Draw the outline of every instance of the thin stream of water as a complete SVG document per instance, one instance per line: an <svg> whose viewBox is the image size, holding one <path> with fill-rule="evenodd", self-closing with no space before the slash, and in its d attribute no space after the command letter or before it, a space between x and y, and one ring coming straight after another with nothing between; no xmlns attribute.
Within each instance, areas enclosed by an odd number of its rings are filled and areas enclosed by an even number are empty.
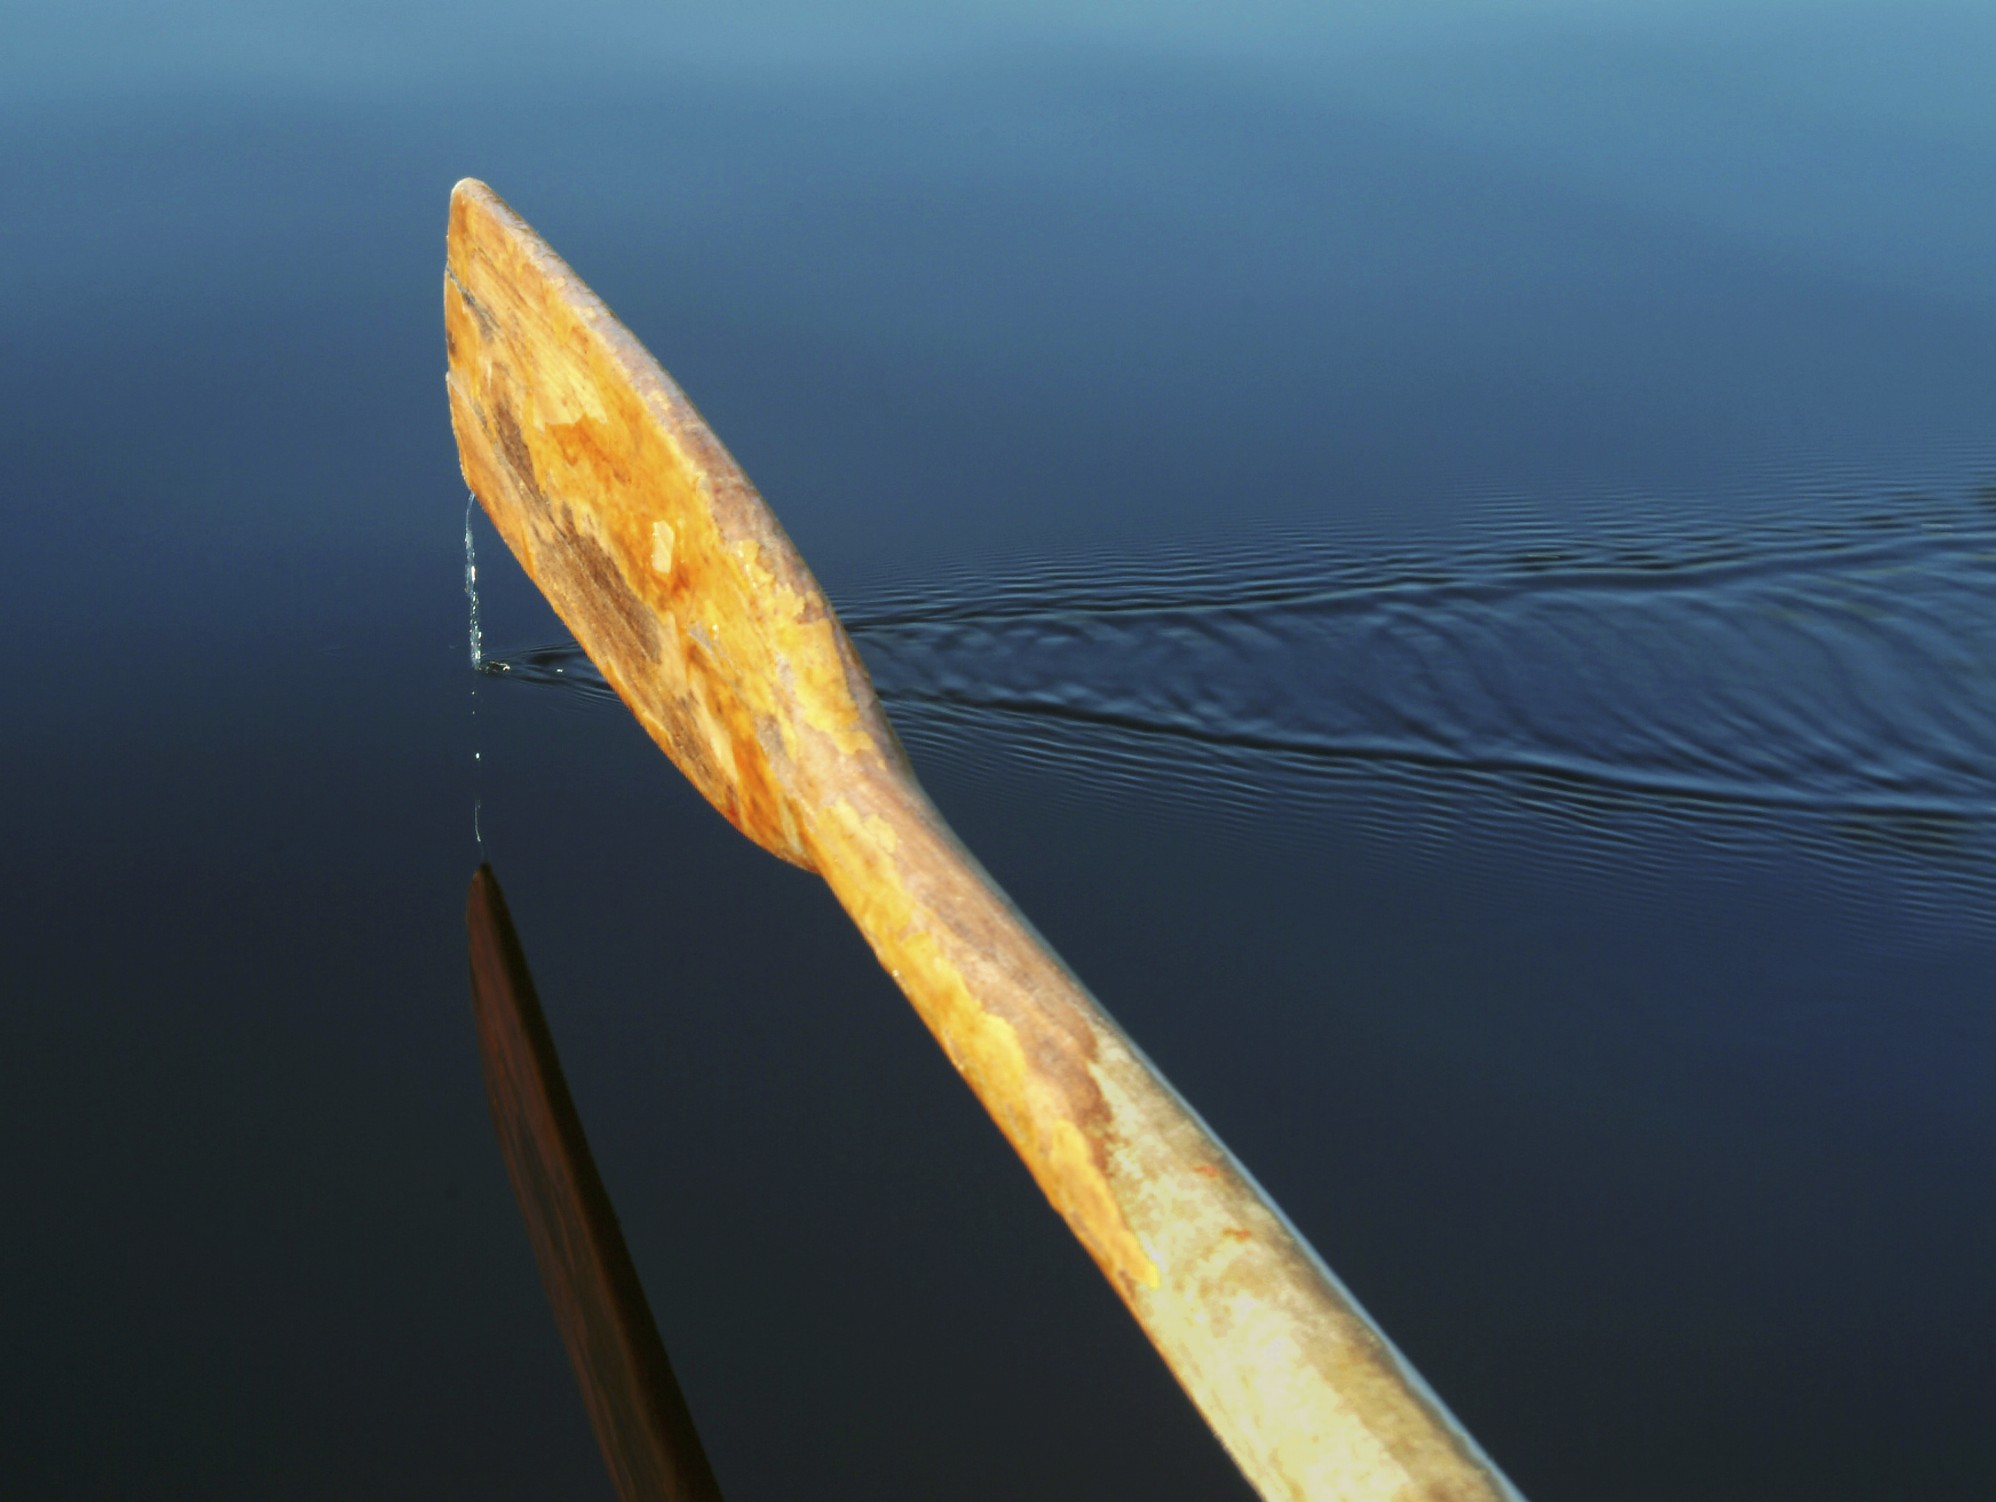
<svg viewBox="0 0 1996 1502"><path fill-rule="evenodd" d="M482 864L486 854L482 828L482 747L479 742L477 717L479 678L485 673L485 661L477 584L477 568L473 521L476 505L476 495L468 495L464 519L464 588L468 602L468 641L470 665L473 673L470 694L472 726L473 794L474 807L473 826L479 858Z"/></svg>

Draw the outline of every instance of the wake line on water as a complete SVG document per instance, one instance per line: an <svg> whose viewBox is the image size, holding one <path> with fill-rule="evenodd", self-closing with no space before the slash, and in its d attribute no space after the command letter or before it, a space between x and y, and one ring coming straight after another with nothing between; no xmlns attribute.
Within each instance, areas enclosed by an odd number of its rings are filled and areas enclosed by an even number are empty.
<svg viewBox="0 0 1996 1502"><path fill-rule="evenodd" d="M1372 595L1529 588L1534 577L1551 574L1621 589L1684 589L1733 576L1805 572L1822 563L1890 562L1897 553L1921 551L1935 536L1964 531L1987 535L1996 521L1995 483L1962 500L1908 494L1889 504L1822 498L1807 516L1763 519L1745 525L1704 514L1586 517L1582 527L1510 507L1470 519L1446 541L1422 548L1317 530L1269 528L1194 545L1183 543L1132 556L1128 550L1083 552L1063 557L954 566L913 585L875 587L844 603L840 617L853 633L903 626L1027 617L1078 608L1100 616L1165 607L1188 611L1363 600Z"/></svg>
<svg viewBox="0 0 1996 1502"><path fill-rule="evenodd" d="M1280 756L1299 772L1313 761L1357 767L1376 763L1489 777L1512 776L1696 805L1736 805L1776 812L1787 810L1872 817L1943 820L1979 818L1983 808L1913 795L1826 796L1770 785L1744 786L1573 764L1550 756L1448 754L1417 743L1371 742L1317 743L1304 739L1205 730L1193 724L1167 724L1082 707L990 698L968 698L903 690L882 697L892 708L915 707L962 721L979 715L1068 722L1094 730L1116 733L1127 751L1147 740L1172 741L1218 750ZM1086 775L1086 757L1072 758L1078 772Z"/></svg>

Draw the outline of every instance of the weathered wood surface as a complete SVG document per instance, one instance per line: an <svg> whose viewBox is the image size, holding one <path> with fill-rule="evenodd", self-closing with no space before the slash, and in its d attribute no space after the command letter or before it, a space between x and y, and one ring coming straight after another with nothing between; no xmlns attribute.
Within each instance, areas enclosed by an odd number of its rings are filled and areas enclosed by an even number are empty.
<svg viewBox="0 0 1996 1502"><path fill-rule="evenodd" d="M721 1502L719 1489L668 1360L572 1102L504 897L489 867L478 868L466 899L471 988L487 1093L501 1147L557 1323L580 1383L589 1417L622 1502Z"/></svg>
<svg viewBox="0 0 1996 1502"><path fill-rule="evenodd" d="M1516 1495L1404 1365L1291 1228L959 844L915 781L858 657L809 571L755 490L672 381L571 270L486 185L467 179L452 193L445 292L450 404L465 476L496 527L623 701L702 793L744 833L781 857L820 873L1252 1483L1268 1497L1468 1502Z"/></svg>

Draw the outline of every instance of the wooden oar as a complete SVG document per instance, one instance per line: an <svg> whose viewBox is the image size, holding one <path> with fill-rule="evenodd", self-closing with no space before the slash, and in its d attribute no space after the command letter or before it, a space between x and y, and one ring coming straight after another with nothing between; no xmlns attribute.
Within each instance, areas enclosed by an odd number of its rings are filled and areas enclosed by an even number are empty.
<svg viewBox="0 0 1996 1502"><path fill-rule="evenodd" d="M1514 1498L1515 1494L1266 1198L961 846L916 782L852 645L783 529L685 396L582 282L485 184L466 179L452 193L445 292L450 404L465 477L502 536L630 710L713 805L764 848L823 877L1251 1482L1267 1497L1341 1498L1361 1502Z"/></svg>
<svg viewBox="0 0 1996 1502"><path fill-rule="evenodd" d="M504 1156L551 1305L580 1384L589 1416L621 1502L721 1502L720 1492L657 1331L568 1090L504 897L489 866L481 866L472 879L467 904L471 990L488 1098Z"/></svg>

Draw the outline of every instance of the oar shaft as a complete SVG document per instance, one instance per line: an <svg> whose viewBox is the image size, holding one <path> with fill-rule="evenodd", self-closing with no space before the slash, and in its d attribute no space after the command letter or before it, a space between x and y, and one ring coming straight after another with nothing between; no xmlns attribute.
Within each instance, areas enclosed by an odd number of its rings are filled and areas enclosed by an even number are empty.
<svg viewBox="0 0 1996 1502"><path fill-rule="evenodd" d="M1434 1398L1244 1171L954 839L920 794L882 798L878 787L833 802L814 830L817 865L878 956L1113 1286L1244 1473L1265 1497L1385 1502L1497 1502L1517 1495Z"/></svg>

